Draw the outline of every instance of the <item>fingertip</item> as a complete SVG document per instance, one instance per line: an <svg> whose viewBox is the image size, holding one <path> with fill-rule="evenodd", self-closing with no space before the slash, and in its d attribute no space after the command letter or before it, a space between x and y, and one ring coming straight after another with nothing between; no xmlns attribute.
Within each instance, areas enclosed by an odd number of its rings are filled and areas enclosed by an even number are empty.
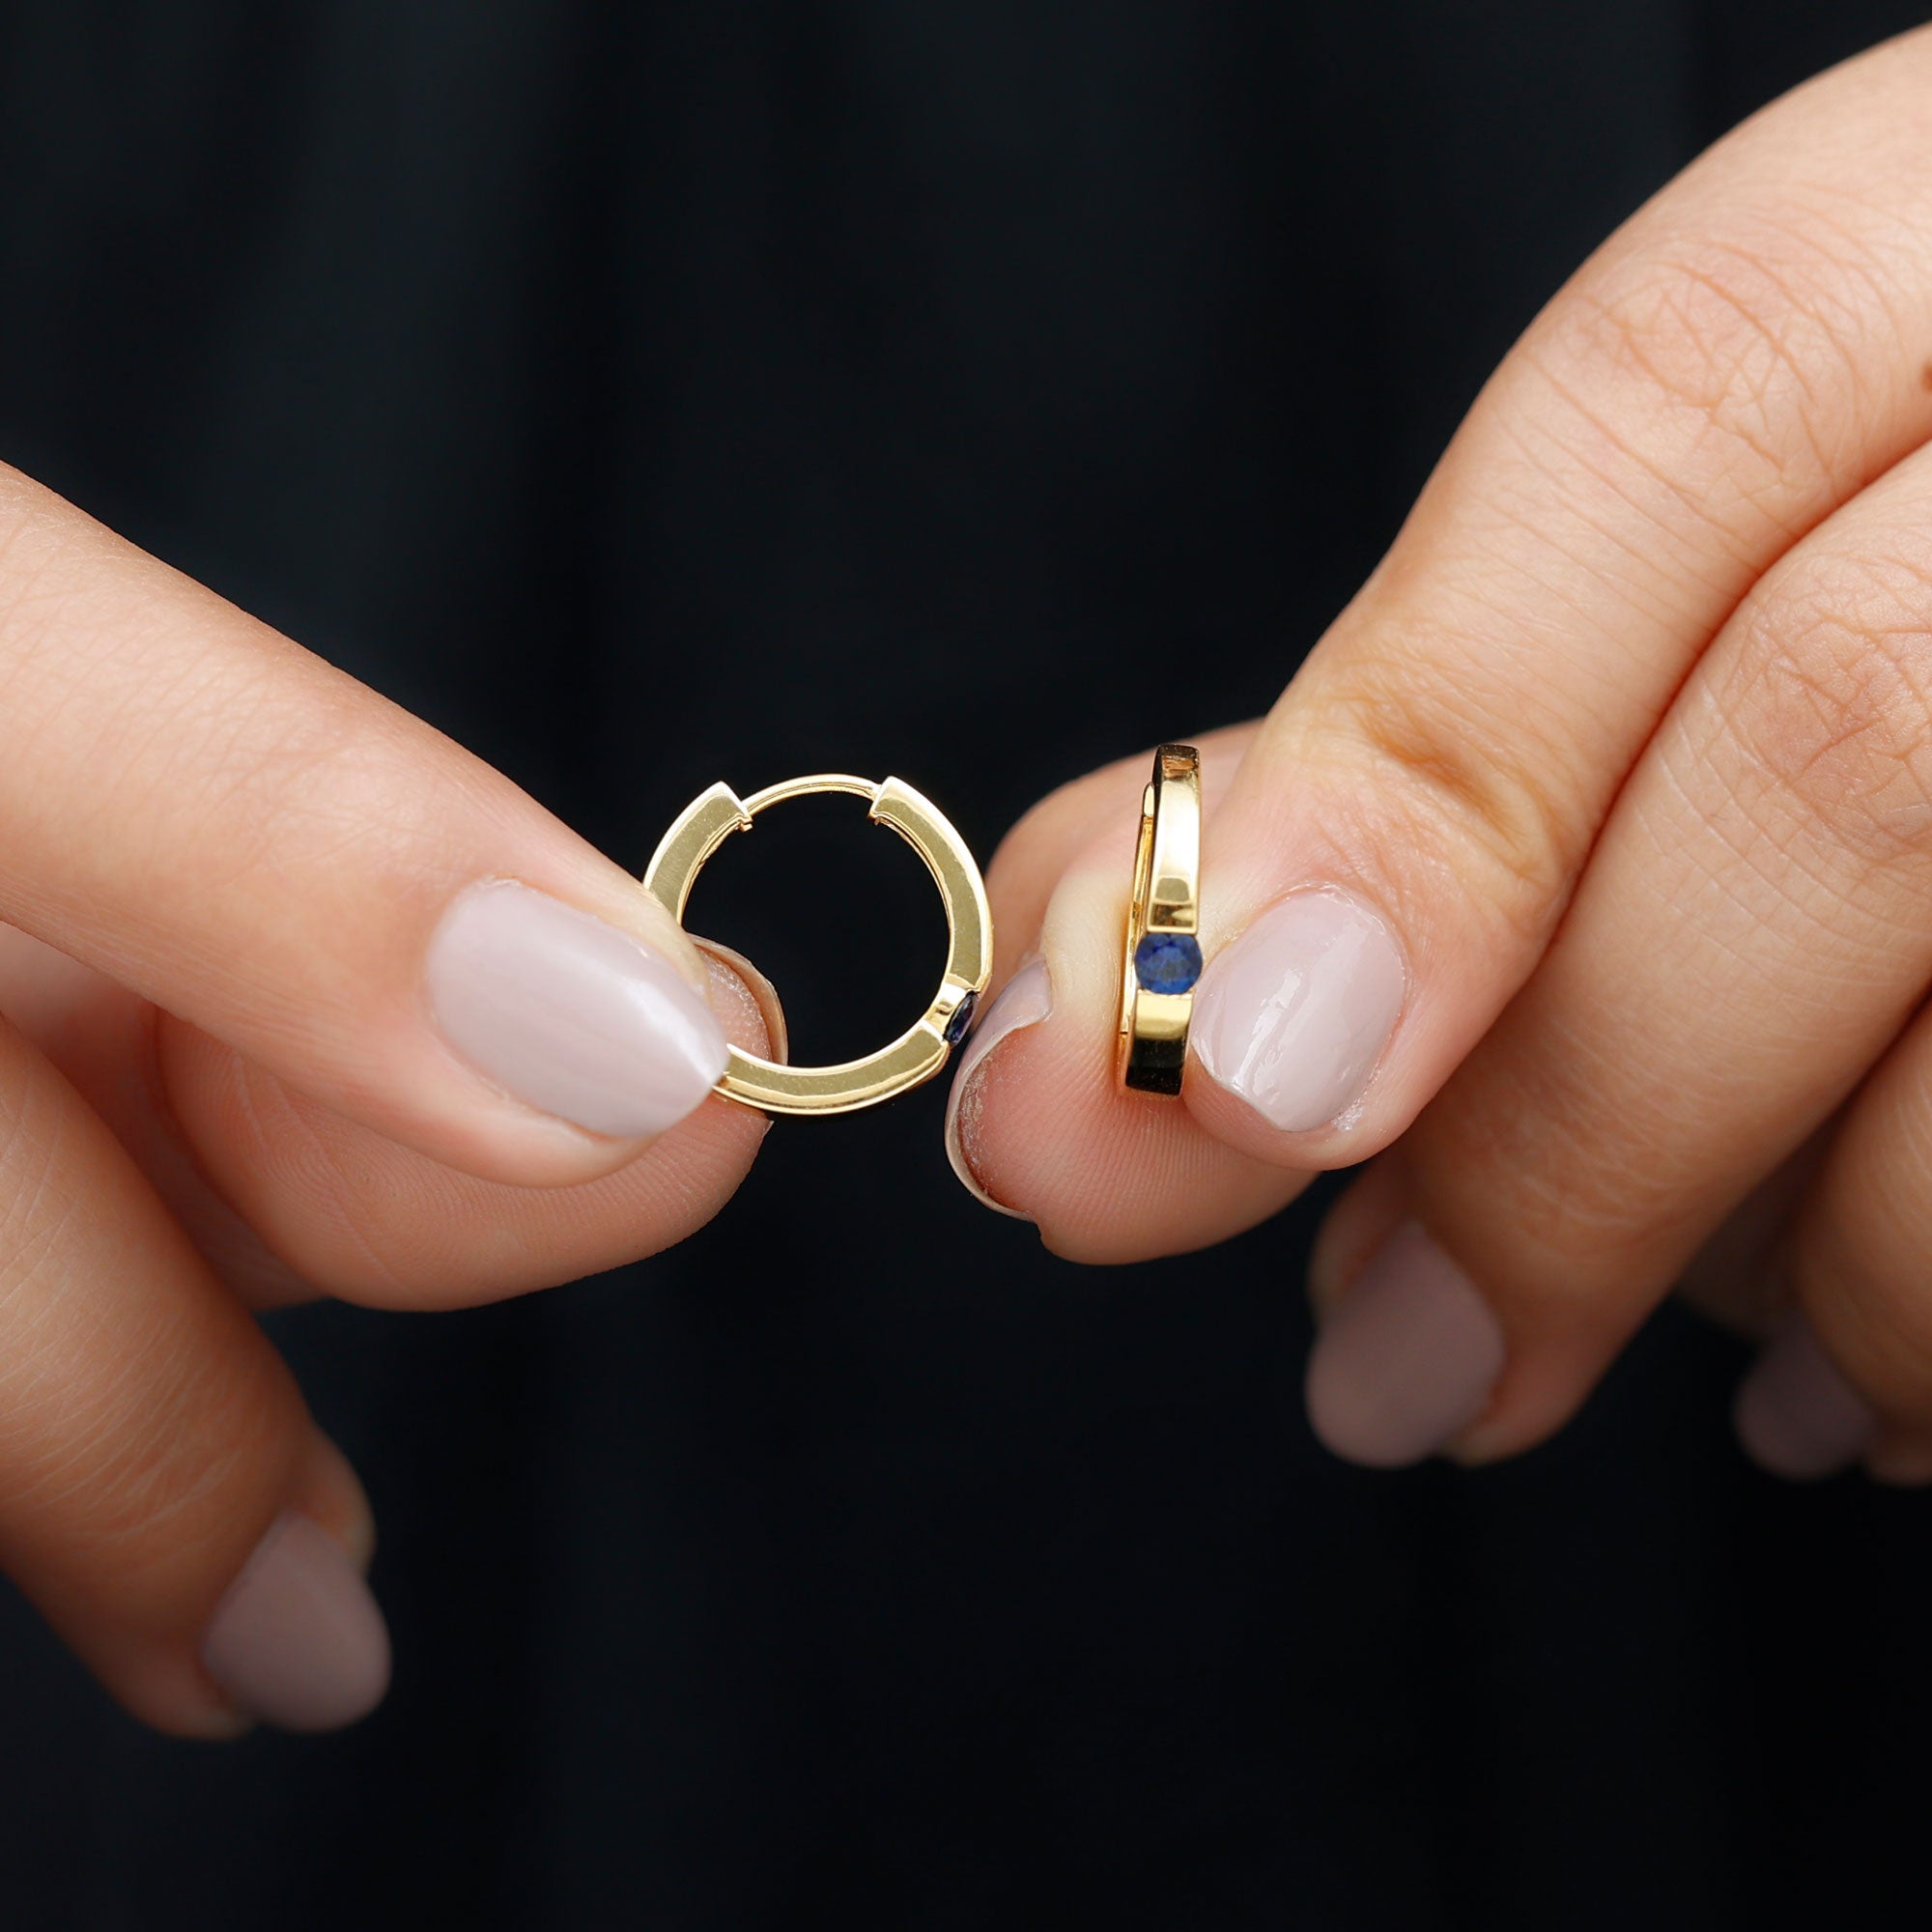
<svg viewBox="0 0 1932 1932"><path fill-rule="evenodd" d="M717 941L693 935L693 942L706 965L708 1000L731 1045L746 1053L783 1065L788 1056L788 1032L782 1006L774 983L742 953Z"/></svg>
<svg viewBox="0 0 1932 1932"><path fill-rule="evenodd" d="M1825 1351L1808 1321L1795 1315L1759 1355L1738 1386L1732 1405L1733 1429L1743 1452L1765 1472L1792 1481L1817 1481L1852 1466L1872 1450L1877 1430L1876 1412Z"/></svg>
<svg viewBox="0 0 1932 1932"><path fill-rule="evenodd" d="M948 1148L970 1192L1035 1222L1051 1253L1087 1264L1116 1264L1197 1249L1248 1228L1291 1200L1307 1179L1247 1160L1205 1135L1184 1105L1169 1097L1122 1091L1116 1065L1126 880L1117 852L1095 846L1069 867L1055 890L1040 951L1050 963L1050 1006L1022 1026L1006 1027L1005 1015L991 1011L956 1079Z"/></svg>
<svg viewBox="0 0 1932 1932"><path fill-rule="evenodd" d="M1005 1216L1030 1222L1033 1216L998 1197L980 1178L988 1158L983 1140L985 1105L990 1082L996 1077L993 1056L1013 1035L1046 1020L1052 1009L1052 982L1044 955L1035 955L1023 962L983 1012L970 1035L949 1091L944 1126L945 1147L951 1166L963 1186L981 1205Z"/></svg>
<svg viewBox="0 0 1932 1932"><path fill-rule="evenodd" d="M390 1681L393 1655L386 1622L365 1578L375 1535L365 1513L337 1524L292 1506L280 1511L222 1591L191 1641L128 1642L124 1634L89 1651L105 1686L131 1716L164 1734L192 1742L232 1743L264 1724L288 1731L328 1731L356 1722L383 1702ZM69 1624L70 1638L80 1635L79 1626Z"/></svg>
<svg viewBox="0 0 1932 1932"><path fill-rule="evenodd" d="M1347 1462L1377 1468L1406 1467L1445 1450L1484 1414L1507 1356L1501 1325L1473 1283L1415 1220L1406 1220L1390 1233L1337 1299L1319 1330L1304 1378L1309 1425L1322 1445Z"/></svg>
<svg viewBox="0 0 1932 1932"><path fill-rule="evenodd" d="M232 1742L265 1723L288 1730L327 1730L355 1722L381 1703L393 1663L386 1623L365 1580L377 1541L375 1519L359 1477L336 1443L313 1429L290 1496L205 1617L188 1663L179 1661L171 1646L128 1662L115 1681L118 1693L135 1715L170 1735L206 1742Z"/></svg>
<svg viewBox="0 0 1932 1932"><path fill-rule="evenodd" d="M238 1712L286 1730L305 1732L336 1730L359 1720L380 1705L390 1684L392 1657L388 1627L351 1551L312 1518L286 1510L272 1523L218 1604L203 1634L199 1653L208 1674Z"/></svg>
<svg viewBox="0 0 1932 1932"><path fill-rule="evenodd" d="M991 1003L962 1056L949 1097L945 1146L956 1176L981 1205L1035 1223L1051 1253L1089 1264L1118 1264L1198 1248L1244 1230L1294 1198L1314 1169L1291 1173L1253 1160L1202 1130L1184 1100L1122 1092L1115 1068L1126 913L1147 760L1144 753L1082 780L1036 807L1003 844L988 876L1003 934L1038 931L1037 955L1051 960L1050 996L1043 1004L1025 989L1024 972L1014 974L1012 998L1023 1009ZM1210 802L1226 791L1254 728L1247 726L1201 737L1204 788Z"/></svg>

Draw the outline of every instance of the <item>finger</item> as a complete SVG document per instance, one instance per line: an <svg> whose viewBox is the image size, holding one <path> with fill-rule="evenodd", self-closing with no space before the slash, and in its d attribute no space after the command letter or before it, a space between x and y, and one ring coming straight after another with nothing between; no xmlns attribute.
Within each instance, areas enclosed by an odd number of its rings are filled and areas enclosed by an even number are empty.
<svg viewBox="0 0 1932 1932"><path fill-rule="evenodd" d="M1823 1168L1841 1115L1833 1115L1790 1157L1764 1177L1706 1239L1679 1273L1673 1292L1711 1321L1740 1335L1765 1343L1788 1324L1794 1297L1784 1256L1801 1205Z"/></svg>
<svg viewBox="0 0 1932 1932"><path fill-rule="evenodd" d="M612 1174L572 1186L536 1190L467 1176L329 1111L226 1046L30 939L0 934L0 1001L115 1133L217 1276L257 1308L330 1293L368 1303L416 1308L469 1305L594 1273L667 1247L709 1219L743 1179L770 1122L753 1108L704 1107ZM711 1002L732 1041L749 1052L783 1058L784 1020L771 984L731 950L699 940L712 982Z"/></svg>
<svg viewBox="0 0 1932 1932"><path fill-rule="evenodd" d="M1529 984L1396 1150L1365 1200L1400 1237L1384 1251L1361 1252L1358 1280L1325 1326L1310 1369L1310 1396L1332 1445L1379 1460L1441 1445L1397 1430L1386 1343L1371 1313L1452 1306L1472 1349L1403 1364L1415 1414L1455 1421L1457 1453L1473 1460L1516 1452L1558 1426L1726 1215L1817 1133L1897 1035L1932 980L1922 908L1932 884L1932 796L1918 775L1932 738L1932 700L1920 669L1932 634L1932 449L1911 456L1810 535L1759 582L1696 668L1617 803L1558 936ZM1350 1210L1351 1242L1375 1233L1360 1206ZM1483 1353L1472 1343L1486 1321L1501 1333Z"/></svg>
<svg viewBox="0 0 1932 1932"><path fill-rule="evenodd" d="M1810 1322L1795 1312L1775 1335L1740 1384L1733 1403L1733 1424L1741 1447L1763 1470L1792 1481L1813 1481L1841 1472L1873 1451L1878 1420L1866 1400L1822 1348Z"/></svg>
<svg viewBox="0 0 1932 1932"><path fill-rule="evenodd" d="M290 1375L247 1313L214 1281L105 1127L16 1029L0 1021L0 1564L113 1694L144 1720L182 1735L230 1736L249 1718L321 1729L357 1718L382 1696L388 1669L384 1627L359 1574L371 1542L367 1506L342 1457L315 1431Z"/></svg>
<svg viewBox="0 0 1932 1932"><path fill-rule="evenodd" d="M611 1170L703 1102L726 1054L696 952L638 882L577 838L504 778L426 725L14 474L0 472L0 902L1 917L232 1046L322 1103L443 1162L492 1179L555 1185Z"/></svg>
<svg viewBox="0 0 1932 1932"><path fill-rule="evenodd" d="M1676 1294L1715 1321L1761 1345L1734 1393L1731 1417L1740 1447L1764 1471L1789 1480L1809 1481L1833 1474L1857 1462L1870 1445L1876 1425L1872 1410L1824 1350L1795 1301L1787 1249L1800 1208L1817 1179L1841 1119L1834 1115L1787 1161L1759 1183L1692 1258L1676 1285Z"/></svg>
<svg viewBox="0 0 1932 1932"><path fill-rule="evenodd" d="M1765 1178L1704 1243L1678 1280L1676 1294L1717 1322L1762 1345L1733 1397L1733 1425L1742 1450L1766 1472L1790 1480L1810 1481L1836 1473L1859 1461L1872 1443L1876 1421L1873 1411L1818 1343L1815 1331L1795 1303L1788 1254L1793 1228L1834 1142L1842 1112L1816 1130L1796 1154Z"/></svg>
<svg viewBox="0 0 1932 1932"><path fill-rule="evenodd" d="M1863 1420L1845 1422L1834 1467L1861 1455L1874 1474L1897 1482L1932 1482L1932 1022L1922 1012L1865 1084L1847 1113L1816 1182L1805 1199L1790 1239L1786 1266L1824 1375L1842 1378L1841 1411Z"/></svg>
<svg viewBox="0 0 1932 1932"><path fill-rule="evenodd" d="M1607 810L1690 667L1750 585L1794 542L1932 432L1932 399L1916 355L1901 355L1899 316L1922 307L1932 267L1922 210L1932 190L1932 130L1918 107L1932 77L1932 39L1921 32L1805 86L1733 133L1629 222L1562 290L1485 388L1380 567L1321 643L1262 728L1204 842L1203 923L1208 965L1197 990L1184 1105L1209 1133L1239 1152L1299 1170L1362 1160L1401 1134L1529 976L1556 927ZM978 1122L980 1157L1016 1201L1023 1164L1004 1144L1062 1117L1055 1086L1082 1072L1063 1057L1010 1047ZM1044 922L1055 1014L1071 1008L1105 1028L1113 968L1108 944L1055 948L1080 918L1112 925L1118 898L1076 871ZM1075 1170L1112 1154L1097 1145L1065 1150Z"/></svg>

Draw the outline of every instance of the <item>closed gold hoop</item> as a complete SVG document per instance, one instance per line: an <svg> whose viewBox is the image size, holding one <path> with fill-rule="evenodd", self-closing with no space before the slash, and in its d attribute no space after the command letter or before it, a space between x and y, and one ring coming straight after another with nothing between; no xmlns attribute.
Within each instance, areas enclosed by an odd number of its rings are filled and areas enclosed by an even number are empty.
<svg viewBox="0 0 1932 1932"><path fill-rule="evenodd" d="M868 817L891 827L917 851L935 880L945 906L950 934L949 958L928 1009L893 1042L858 1061L814 1067L785 1065L733 1049L715 1090L724 1097L776 1114L806 1115L849 1112L887 1100L937 1074L971 1024L974 1009L990 978L993 947L990 914L979 867L957 831L926 798L895 777L877 783L842 774L821 774L771 785L742 800L722 781L697 796L668 828L643 874L642 884L682 923L690 892L702 867L732 832L752 830L757 813L782 801L823 792L850 793L868 800Z"/></svg>

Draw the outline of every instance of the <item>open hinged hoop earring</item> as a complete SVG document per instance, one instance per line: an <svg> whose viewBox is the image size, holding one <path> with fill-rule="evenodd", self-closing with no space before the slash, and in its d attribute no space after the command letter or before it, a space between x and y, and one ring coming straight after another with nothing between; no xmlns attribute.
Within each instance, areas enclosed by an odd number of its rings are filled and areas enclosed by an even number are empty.
<svg viewBox="0 0 1932 1932"><path fill-rule="evenodd" d="M682 923L689 893L703 866L733 831L752 830L757 813L784 800L824 792L851 793L868 800L868 817L890 826L917 851L937 883L949 923L950 947L945 971L929 1009L895 1040L861 1060L817 1067L787 1066L733 1049L715 1090L727 1098L772 1113L797 1115L839 1113L875 1105L934 1076L970 1027L975 1008L990 978L993 949L990 914L979 867L958 833L926 798L895 777L877 782L831 773L802 778L766 787L742 800L722 781L699 795L669 827L643 873L643 885Z"/></svg>
<svg viewBox="0 0 1932 1932"><path fill-rule="evenodd" d="M1201 824L1200 753L1193 746L1169 744L1156 751L1151 781L1144 790L1133 883L1126 924L1117 1060L1119 1082L1127 1089L1171 1096L1181 1093L1195 985L1204 963L1198 939Z"/></svg>

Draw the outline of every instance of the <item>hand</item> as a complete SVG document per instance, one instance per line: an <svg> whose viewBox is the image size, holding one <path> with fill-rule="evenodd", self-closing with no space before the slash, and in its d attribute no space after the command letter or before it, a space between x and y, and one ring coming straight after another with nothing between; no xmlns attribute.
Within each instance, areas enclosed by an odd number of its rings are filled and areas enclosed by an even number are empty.
<svg viewBox="0 0 1932 1932"><path fill-rule="evenodd" d="M249 1310L319 1292L398 1309L471 1304L601 1270L675 1241L719 1209L750 1167L765 1124L756 1113L705 1100L731 1037L759 1052L780 1023L756 975L709 964L637 882L463 749L16 475L0 471L0 1563L109 1690L141 1719L178 1734L229 1736L254 1715L301 1728L347 1722L381 1697L388 1668L384 1627L359 1577L373 1539L367 1501Z"/></svg>
<svg viewBox="0 0 1932 1932"><path fill-rule="evenodd" d="M1122 926L1145 753L1054 795L1013 831L990 874L1007 985L960 1064L949 1131L957 1166L983 1197L1033 1218L1057 1253L1098 1263L1167 1254L1221 1239L1281 1208L1319 1171L1380 1156L1331 1213L1312 1266L1321 1331L1308 1372L1311 1419L1331 1447L1363 1463L1403 1463L1442 1449L1478 1463L1520 1451L1562 1424L1647 1312L1681 1279L1766 1334L1802 1308L1742 1394L1739 1426L1761 1460L1804 1474L1855 1459L1899 1481L1932 1475L1932 1026L1919 1013L1932 975L1932 34L1918 31L1816 79L1731 133L1616 233L1554 298L1485 387L1384 559L1262 724L1205 739L1204 949L1183 1103L1116 1094L1111 1067Z"/></svg>

